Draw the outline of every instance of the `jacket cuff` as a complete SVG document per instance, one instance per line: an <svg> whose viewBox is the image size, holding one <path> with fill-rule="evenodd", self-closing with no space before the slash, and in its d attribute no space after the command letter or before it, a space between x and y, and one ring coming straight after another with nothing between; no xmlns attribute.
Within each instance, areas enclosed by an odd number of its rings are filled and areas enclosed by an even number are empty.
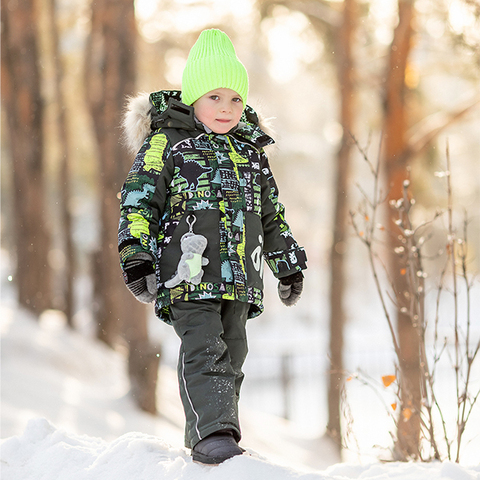
<svg viewBox="0 0 480 480"><path fill-rule="evenodd" d="M130 242L126 241L119 245L119 249L120 263L123 270L125 264L127 260L132 258L133 256L140 257L143 255L147 256L154 261L156 261L150 251L146 250L138 241L132 241Z"/></svg>
<svg viewBox="0 0 480 480"><path fill-rule="evenodd" d="M149 276L147 275L155 274L155 268L150 256L149 259L144 259L138 258L136 261L131 258L127 261L125 270L123 271L123 275L126 285L130 284L140 279Z"/></svg>
<svg viewBox="0 0 480 480"><path fill-rule="evenodd" d="M297 247L292 249L283 251L273 252L265 252L264 255L266 262L276 278L281 278L292 274L298 271L304 270L307 268L306 263L307 259L305 251L302 247Z"/></svg>

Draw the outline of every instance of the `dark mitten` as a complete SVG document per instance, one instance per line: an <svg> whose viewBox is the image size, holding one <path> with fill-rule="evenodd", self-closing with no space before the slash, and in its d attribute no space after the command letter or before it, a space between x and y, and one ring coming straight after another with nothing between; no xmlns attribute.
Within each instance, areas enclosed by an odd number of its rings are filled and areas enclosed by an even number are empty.
<svg viewBox="0 0 480 480"><path fill-rule="evenodd" d="M281 302L287 306L292 306L296 304L300 297L303 289L303 275L300 271L286 277L280 278L278 286L278 292Z"/></svg>
<svg viewBox="0 0 480 480"><path fill-rule="evenodd" d="M135 257L126 261L124 268L124 279L127 286L134 296L142 303L150 303L154 301L157 295L156 278L153 261Z"/></svg>

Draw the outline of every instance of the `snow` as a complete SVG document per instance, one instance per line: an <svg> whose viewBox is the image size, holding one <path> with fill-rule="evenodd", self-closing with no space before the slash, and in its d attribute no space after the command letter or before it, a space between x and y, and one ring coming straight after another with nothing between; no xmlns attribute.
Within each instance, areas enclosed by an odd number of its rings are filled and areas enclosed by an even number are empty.
<svg viewBox="0 0 480 480"><path fill-rule="evenodd" d="M84 435L76 435L57 428L46 419L39 418L30 420L23 434L9 438L2 443L2 480L17 480L21 479L38 480L50 479L63 480L113 480L148 479L179 480L185 479L206 480L286 480L290 479L311 480L379 479L424 480L448 479L457 480L472 480L480 478L480 468L467 468L450 462L429 464L405 463L358 465L336 464L322 472L302 473L287 467L276 465L254 454L247 456L235 457L218 466L206 466L193 463L185 449L172 447L156 436L135 432L125 434L111 442Z"/></svg>
<svg viewBox="0 0 480 480"><path fill-rule="evenodd" d="M243 445L247 450L247 455L231 459L219 466L211 467L193 463L188 450L183 447L183 413L179 399L175 371L163 365L160 370L158 395L161 415L152 416L138 410L130 397L123 355L80 333L67 328L58 312L47 312L38 320L18 308L13 301L2 298L1 313L1 335L2 343L1 480L151 480L207 479L250 480L316 479L335 480L355 479L450 480L480 480L480 465L459 465L451 462L423 464L419 463L383 463L376 461L365 463L339 463L326 439L310 438L293 424L272 415L242 408Z"/></svg>

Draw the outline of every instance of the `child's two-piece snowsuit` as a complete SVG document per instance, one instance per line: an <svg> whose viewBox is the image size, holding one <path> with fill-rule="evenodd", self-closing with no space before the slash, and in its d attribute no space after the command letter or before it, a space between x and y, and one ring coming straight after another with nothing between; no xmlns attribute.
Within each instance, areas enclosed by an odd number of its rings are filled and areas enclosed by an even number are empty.
<svg viewBox="0 0 480 480"><path fill-rule="evenodd" d="M119 247L122 269L131 258L150 258L154 265L157 282L156 314L159 318L173 325L182 342L178 367L179 384L186 417L185 445L190 448L210 434L223 429L233 430L236 440L240 439L237 405L243 374L241 369L247 353L245 322L263 312L263 259L278 279L306 269L306 254L297 244L284 217L284 208L278 200L278 192L263 148L274 141L259 128L256 113L248 105L237 128L224 135L214 133L195 119L193 107L180 103L180 91L160 91L150 95L151 130L137 155L122 190ZM208 241L203 255L208 261L199 285L184 281L169 289L164 284L174 276L181 256L180 238L191 229L196 234L203 235Z"/></svg>

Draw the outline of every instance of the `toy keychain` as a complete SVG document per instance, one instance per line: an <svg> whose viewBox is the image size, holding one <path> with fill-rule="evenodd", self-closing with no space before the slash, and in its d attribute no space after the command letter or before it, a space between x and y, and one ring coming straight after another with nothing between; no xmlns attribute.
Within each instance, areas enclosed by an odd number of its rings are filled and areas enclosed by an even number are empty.
<svg viewBox="0 0 480 480"><path fill-rule="evenodd" d="M193 226L195 223L197 219L196 219L195 215L191 214L190 213L186 219L186 222L189 227L189 232L183 235L194 235L193 230Z"/></svg>
<svg viewBox="0 0 480 480"><path fill-rule="evenodd" d="M183 281L197 285L200 283L204 273L203 267L209 263L208 259L202 256L207 246L207 240L205 236L193 233L193 226L196 221L195 215L189 213L186 222L190 230L182 236L180 242L182 254L178 264L176 272L173 278L164 283L167 288L173 288Z"/></svg>

